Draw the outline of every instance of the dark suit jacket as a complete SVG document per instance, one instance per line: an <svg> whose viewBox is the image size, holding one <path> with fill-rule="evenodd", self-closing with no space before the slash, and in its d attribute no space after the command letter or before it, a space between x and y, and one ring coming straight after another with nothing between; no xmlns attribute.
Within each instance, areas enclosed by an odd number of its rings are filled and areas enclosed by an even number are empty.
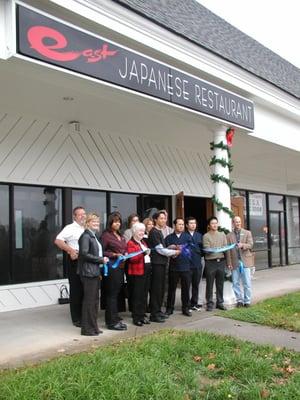
<svg viewBox="0 0 300 400"><path fill-rule="evenodd" d="M177 271L189 271L191 267L191 260L187 257L184 256L180 254L180 255L174 258L170 257L170 270ZM171 245L177 245L175 246L183 245L187 244L191 242L191 236L186 233L187 232L182 232L180 236L181 237L177 237L176 233L173 233L167 236L165 240L166 244L167 247Z"/></svg>
<svg viewBox="0 0 300 400"><path fill-rule="evenodd" d="M194 269L200 269L202 266L201 262L202 252L202 234L197 231L196 230L192 236L187 230L187 235L189 235L192 244L191 249L192 256L191 261L191 268Z"/></svg>

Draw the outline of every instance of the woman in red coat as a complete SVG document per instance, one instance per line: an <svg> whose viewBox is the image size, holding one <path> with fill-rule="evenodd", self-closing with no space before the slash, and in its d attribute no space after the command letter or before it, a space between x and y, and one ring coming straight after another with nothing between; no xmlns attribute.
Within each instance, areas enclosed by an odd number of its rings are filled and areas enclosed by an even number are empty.
<svg viewBox="0 0 300 400"><path fill-rule="evenodd" d="M133 237L127 242L127 253L129 254L134 252L143 251L143 253L133 257L128 260L128 276L131 298L131 302L133 323L137 326L143 326L143 324L150 324L149 320L145 317L147 297L150 285L151 268L150 257L149 258L150 251L146 243L143 239L145 232L145 225L141 223L137 223L132 226Z"/></svg>

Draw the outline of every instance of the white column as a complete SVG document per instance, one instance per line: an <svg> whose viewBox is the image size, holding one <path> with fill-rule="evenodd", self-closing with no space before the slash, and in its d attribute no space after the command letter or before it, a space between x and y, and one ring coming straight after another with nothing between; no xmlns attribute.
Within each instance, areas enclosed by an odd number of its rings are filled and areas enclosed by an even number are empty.
<svg viewBox="0 0 300 400"><path fill-rule="evenodd" d="M0 59L7 59L11 57L15 54L16 50L16 42L15 27L14 8L14 4L12 0L0 0Z"/></svg>
<svg viewBox="0 0 300 400"><path fill-rule="evenodd" d="M231 209L231 199L230 190L229 186L225 183L220 181L214 183L214 192L216 199L222 203L224 207ZM218 211L215 206L215 214L218 219L220 226L227 229L231 232L231 218L227 213L222 210ZM214 131L214 138L213 140L214 144L218 144L222 141L225 146L227 144L226 137L226 131L227 127L223 126L218 126ZM214 164L214 173L225 177L230 179L228 166L224 167L218 163ZM227 151L220 148L215 148L213 154L216 158L221 159L225 159L228 163L228 155Z"/></svg>
<svg viewBox="0 0 300 400"><path fill-rule="evenodd" d="M222 182L215 182L214 185L214 193L217 200L221 202L223 206L227 207L231 210L231 199L230 188L226 183ZM224 304L229 308L233 306L236 302L235 296L233 291L231 282L225 280L224 285L224 292L223 290ZM218 219L220 226L227 229L231 232L232 226L231 219L229 215L222 210L218 211L215 205L215 215ZM214 143L217 144L221 142L226 145L227 143L226 138L226 134L227 126L218 126L214 131ZM230 177L228 166L224 167L218 163L214 165L214 173L225 177L229 179ZM221 159L225 159L228 163L228 155L227 151L219 148L215 148L213 154L216 158Z"/></svg>

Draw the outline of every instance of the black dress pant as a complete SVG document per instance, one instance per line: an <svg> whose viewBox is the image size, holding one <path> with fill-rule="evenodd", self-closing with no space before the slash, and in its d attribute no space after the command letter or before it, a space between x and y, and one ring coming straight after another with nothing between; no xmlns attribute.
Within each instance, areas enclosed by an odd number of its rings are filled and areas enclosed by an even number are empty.
<svg viewBox="0 0 300 400"><path fill-rule="evenodd" d="M194 268L190 270L191 275L191 279L192 293L190 303L191 307L199 305L198 304L199 290L199 286L202 274L202 266L199 268Z"/></svg>
<svg viewBox="0 0 300 400"><path fill-rule="evenodd" d="M108 276L103 278L103 284L105 292L105 321L107 326L112 326L119 322L118 309L118 305L120 296L122 292L124 285L124 269L119 267L114 269L109 267Z"/></svg>
<svg viewBox="0 0 300 400"><path fill-rule="evenodd" d="M80 277L83 285L83 290L84 294L83 297L82 312L81 327L82 333L89 334L98 333L99 331L97 320L98 313L99 307L99 284L100 282L99 277L95 277L91 278L87 277Z"/></svg>
<svg viewBox="0 0 300 400"><path fill-rule="evenodd" d="M77 260L71 260L68 256L67 263L67 274L69 282L70 309L71 317L73 323L77 322L81 322L82 310L83 292L83 288L82 283L80 277L77 273Z"/></svg>
<svg viewBox="0 0 300 400"><path fill-rule="evenodd" d="M222 305L224 301L223 296L223 292L225 273L225 268L226 264L225 259L220 259L220 261L214 260L205 260L206 265L205 269L206 273L206 300L208 309L213 307L213 289L214 281L216 281L216 289L217 305Z"/></svg>
<svg viewBox="0 0 300 400"><path fill-rule="evenodd" d="M166 268L166 264L152 264L151 289L150 287L150 310L151 316L155 317L160 314L164 296L165 284Z"/></svg>
<svg viewBox="0 0 300 400"><path fill-rule="evenodd" d="M136 322L141 321L144 317L146 312L147 306L147 297L150 285L151 264L145 264L144 271L144 275L129 275L127 276L130 289L131 308L133 321Z"/></svg>
<svg viewBox="0 0 300 400"><path fill-rule="evenodd" d="M190 306L189 298L190 296L190 290L191 276L190 271L176 271L169 269L169 285L168 290L167 309L173 312L175 304L176 294L177 285L179 280L181 281L181 293L182 311L184 312L189 310Z"/></svg>

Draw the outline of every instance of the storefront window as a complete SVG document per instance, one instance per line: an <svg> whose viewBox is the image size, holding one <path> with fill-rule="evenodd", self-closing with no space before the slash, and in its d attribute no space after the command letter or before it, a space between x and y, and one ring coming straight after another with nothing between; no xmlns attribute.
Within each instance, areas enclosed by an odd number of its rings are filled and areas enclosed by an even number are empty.
<svg viewBox="0 0 300 400"><path fill-rule="evenodd" d="M13 269L12 278L14 283L41 281L55 279L63 278L62 253L53 243L57 234L61 229L62 225L62 194L60 189L49 187L38 187L14 186L14 237L13 260Z"/></svg>
<svg viewBox="0 0 300 400"><path fill-rule="evenodd" d="M260 269L268 267L268 229L267 222L266 199L266 195L263 193L259 193L249 192L249 227L252 233L254 242L255 260L255 265L257 269Z"/></svg>
<svg viewBox="0 0 300 400"><path fill-rule="evenodd" d="M104 192L93 191L83 190L72 190L72 210L74 207L81 206L86 209L86 212L96 212L100 217L100 229L102 233L106 225L107 214L106 209L106 193Z"/></svg>
<svg viewBox="0 0 300 400"><path fill-rule="evenodd" d="M110 195L111 203L111 208L110 212L119 211L122 217L123 225L122 229L123 231L128 228L127 227L127 219L130 214L138 212L140 199L140 195L136 194L115 193L111 193Z"/></svg>
<svg viewBox="0 0 300 400"><path fill-rule="evenodd" d="M272 211L283 211L284 209L284 201L283 196L279 195L269 195L269 210Z"/></svg>
<svg viewBox="0 0 300 400"><path fill-rule="evenodd" d="M9 276L10 278L9 269L9 189L8 185L0 185L0 285L9 283Z"/></svg>
<svg viewBox="0 0 300 400"><path fill-rule="evenodd" d="M286 202L287 222L288 244L288 255L289 263L300 263L300 238L299 215L299 203L298 198L294 197L286 197Z"/></svg>

